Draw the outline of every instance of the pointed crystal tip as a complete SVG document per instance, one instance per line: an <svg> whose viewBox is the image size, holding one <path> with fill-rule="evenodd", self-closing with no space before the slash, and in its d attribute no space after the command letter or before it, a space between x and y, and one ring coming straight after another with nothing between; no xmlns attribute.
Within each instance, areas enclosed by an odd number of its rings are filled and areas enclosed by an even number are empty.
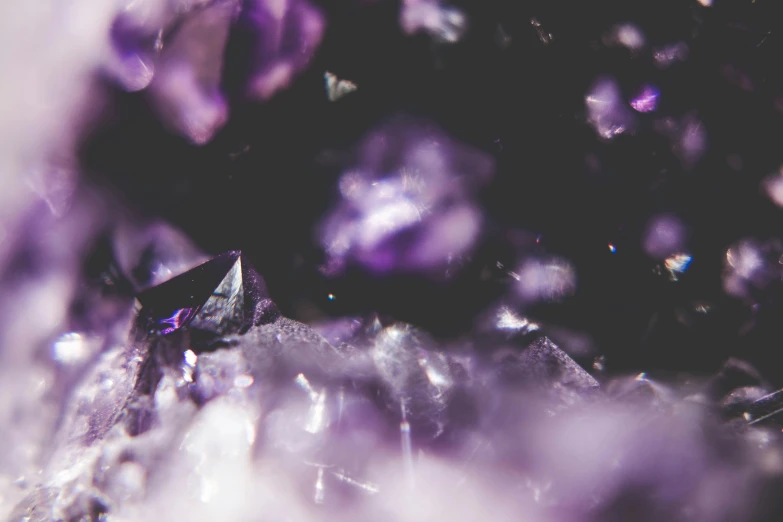
<svg viewBox="0 0 783 522"><path fill-rule="evenodd" d="M253 269L239 251L229 251L214 258L209 261L154 287L139 293L138 299L142 306L140 315L151 333L166 335L185 327L214 335L224 335L238 333L255 324L272 321L277 317L276 310L268 296L263 280Z"/></svg>

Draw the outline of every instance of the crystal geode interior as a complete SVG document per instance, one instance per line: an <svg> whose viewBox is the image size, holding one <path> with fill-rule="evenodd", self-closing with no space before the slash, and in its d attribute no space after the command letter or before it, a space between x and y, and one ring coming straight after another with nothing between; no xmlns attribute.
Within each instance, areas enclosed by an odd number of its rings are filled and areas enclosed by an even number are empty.
<svg viewBox="0 0 783 522"><path fill-rule="evenodd" d="M511 328L507 308L460 345L446 347L412 325L384 321L374 315L327 322L311 327L281 316L268 298L262 280L240 252L228 252L138 294L137 304L129 309L123 342L95 354L57 413L58 422L42 470L16 486L26 492L8 520L251 520L266 516L314 520L341 518L364 520L381 512L395 520L448 516L463 520L489 515L505 520L614 520L633 515L645 520L738 520L751 515L763 489L780 473L780 393L766 394L763 378L746 363L731 360L713 380L671 387L642 375L605 379L591 374L548 339L520 323ZM74 351L89 341L74 334L58 341Z"/></svg>
<svg viewBox="0 0 783 522"><path fill-rule="evenodd" d="M782 79L779 22L770 2L655 1L643 2L461 2L442 0L79 0L74 2L10 0L0 18L0 63L4 72L0 137L0 518L11 522L314 521L748 522L779 521L783 515L783 372L776 358L781 334L783 259Z"/></svg>

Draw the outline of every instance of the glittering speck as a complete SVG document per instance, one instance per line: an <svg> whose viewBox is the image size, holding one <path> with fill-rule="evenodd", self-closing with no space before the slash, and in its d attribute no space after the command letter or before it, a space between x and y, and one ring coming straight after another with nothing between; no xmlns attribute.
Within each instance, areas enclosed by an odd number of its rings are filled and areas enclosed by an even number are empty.
<svg viewBox="0 0 783 522"><path fill-rule="evenodd" d="M520 269L516 285L519 296L528 301L541 300L555 300L574 292L576 285L576 274L572 266L566 261L559 259L545 260L528 260Z"/></svg>
<svg viewBox="0 0 783 522"><path fill-rule="evenodd" d="M501 330L517 332L520 331L526 333L540 329L538 325L519 315L509 308L504 306L499 309L497 315L497 328Z"/></svg>
<svg viewBox="0 0 783 522"><path fill-rule="evenodd" d="M549 32L544 29L541 23L538 19L534 17L530 21L531 25L535 28L537 35L539 39L542 44L548 44L552 41L553 37L552 33Z"/></svg>
<svg viewBox="0 0 783 522"><path fill-rule="evenodd" d="M404 31L410 35L421 31L427 32L437 43L455 43L461 39L467 28L467 18L462 11L454 7L443 5L437 0L409 0L404 2L400 15L400 23Z"/></svg>
<svg viewBox="0 0 783 522"><path fill-rule="evenodd" d="M678 253L667 258L664 263L665 268L669 272L669 276L672 281L677 281L679 276L687 270L692 260L690 255L682 253Z"/></svg>

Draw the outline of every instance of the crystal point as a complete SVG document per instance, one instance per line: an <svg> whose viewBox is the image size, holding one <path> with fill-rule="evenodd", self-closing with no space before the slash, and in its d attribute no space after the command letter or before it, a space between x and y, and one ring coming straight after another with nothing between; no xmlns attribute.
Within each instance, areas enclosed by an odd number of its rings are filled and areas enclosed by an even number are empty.
<svg viewBox="0 0 783 522"><path fill-rule="evenodd" d="M559 348L547 337L540 337L520 353L510 352L501 352L496 359L500 361L499 377L503 383L548 388L568 394L576 393L578 394L596 392L599 388L599 383L567 354Z"/></svg>
<svg viewBox="0 0 783 522"><path fill-rule="evenodd" d="M274 306L268 298L262 279L242 259L241 251L229 251L193 269L139 294L138 298L143 307L140 315L148 321L151 331L165 335L185 327L194 330L220 336L239 332L258 322L268 322L276 317Z"/></svg>

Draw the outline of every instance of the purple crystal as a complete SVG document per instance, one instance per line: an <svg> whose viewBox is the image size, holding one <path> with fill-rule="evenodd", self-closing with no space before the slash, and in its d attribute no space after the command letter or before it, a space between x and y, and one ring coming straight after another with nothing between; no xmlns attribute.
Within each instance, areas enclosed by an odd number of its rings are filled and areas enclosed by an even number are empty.
<svg viewBox="0 0 783 522"><path fill-rule="evenodd" d="M448 260L469 251L480 233L481 217L471 195L491 174L491 161L482 154L455 143L428 124L407 119L397 119L369 134L360 147L357 163L344 173L339 182L340 199L323 222L321 239L329 257L325 270L328 275L339 272L348 261L354 261L375 272L422 271L445 265Z"/></svg>
<svg viewBox="0 0 783 522"><path fill-rule="evenodd" d="M148 321L152 330L165 335L186 326L192 329L218 335L238 332L253 325L272 320L277 315L267 297L263 282L243 260L240 252L229 252L157 286L144 291L137 296L143 307L141 314Z"/></svg>
<svg viewBox="0 0 783 522"><path fill-rule="evenodd" d="M257 41L252 75L249 85L249 95L264 100L271 98L276 92L289 86L294 76L305 68L321 40L324 30L324 22L320 11L304 0L251 0L245 7L242 16L256 36Z"/></svg>
<svg viewBox="0 0 783 522"><path fill-rule="evenodd" d="M466 26L466 17L461 11L454 7L441 4L440 0L404 0L400 15L400 24L404 31L411 34L421 31L428 32L437 42L450 43L457 42L465 32Z"/></svg>
<svg viewBox="0 0 783 522"><path fill-rule="evenodd" d="M774 499L783 473L783 393L773 388L774 366L756 368L733 358L712 378L656 371L657 326L669 315L682 339L714 352L758 356L754 342L763 333L774 346L777 330L755 329L780 303L782 244L776 236L777 208L767 203L738 213L762 177L779 163L754 123L776 97L774 76L762 74L776 37L763 27L763 16L727 22L724 12L708 17L711 1L684 10L693 16L669 35L685 40L646 51L660 34L652 20L622 21L608 31L606 45L589 41L604 27L575 30L548 10L513 26L515 43L498 59L411 77L384 56L358 52L368 70L350 70L350 54L364 50L352 26L365 36L376 29L372 15L340 25L342 13L375 9L370 2L324 5L324 12L303 0L135 0L57 4L22 2L9 13L2 205L0 207L0 516L14 521L511 520L594 522L778 520ZM426 330L364 309L349 285L312 290L331 312L344 305L364 316L324 319L315 327L282 316L247 258L235 250L209 260L182 234L164 223L124 214L126 205L98 187L115 177L148 179L132 165L93 165L89 152L81 154L85 129L94 130L78 100L125 112L149 101L166 127L203 146L215 136L248 97L269 103L262 116L285 117L291 104L306 117L293 131L327 140L330 148L355 138L327 135L336 121L353 133L372 119L365 102L391 94L391 108L414 97L418 107L501 159L500 184L483 191L494 167L489 155L462 145L423 121L396 119L368 134L354 153L335 157L342 162L335 202L319 229L328 275L359 264L362 277L414 272L428 278L465 268L467 287L455 286L454 299L479 307L502 296L503 304L478 312L478 327L463 336L454 308L432 306L432 316L444 314L449 336ZM184 224L200 243L256 242L284 265L289 252L275 252L279 240L307 251L309 242L291 236L284 211L277 228L259 219L227 232L222 208L210 208L204 220L184 220L210 187L224 185L234 195L238 173L279 142L256 131L254 114L234 121L220 138L197 150L178 141L146 165L158 172L183 169L180 187L192 208L170 198L166 208L152 206ZM496 20L468 19L478 7L436 0L384 4L376 12L397 13L406 47L462 41L447 51L461 57L476 41L489 49ZM584 98L587 122L605 142L587 140L587 152L569 127L578 114L568 100L590 71L566 66L562 89L548 73L524 81L524 90L497 84L495 61L558 70L560 60L577 41L577 59L607 65L634 60L629 70L598 79ZM647 85L628 103L619 86L633 78L654 76L637 68L666 67L686 59L692 45L694 90L679 86L682 67L657 72L676 109L692 103L697 110L649 119L636 114L661 111L657 87ZM327 67L346 71L367 92L348 103L326 104L320 75ZM742 328L726 320L725 338L700 339L694 313L732 318L738 296ZM302 89L272 101L313 59L323 35L326 15L339 20ZM735 62L743 53L708 58L712 42L739 30L754 63ZM689 99L720 73L741 90L718 87L719 106ZM101 72L129 91L148 90L138 96L93 87ZM314 317L301 294L285 300L298 317ZM773 203L781 204L779 175L761 183ZM293 265L304 273L317 256L297 252ZM475 124L454 108L488 115L492 125ZM706 122L718 149L706 156L707 173L696 167L709 150ZM705 196L706 205L692 207L680 196L694 193ZM352 87L331 76L334 100ZM274 170L259 172L274 199ZM416 294L397 315L417 315ZM473 95L498 92L522 98L490 100ZM303 140L301 165L305 170L312 142ZM643 321L625 310L654 314L647 330ZM563 158L540 147L554 139ZM314 92L316 111L299 96ZM564 227L551 216L577 216ZM208 221L222 236L210 242ZM723 290L704 286L723 277Z"/></svg>
<svg viewBox="0 0 783 522"><path fill-rule="evenodd" d="M658 103L659 93L655 87L647 85L643 87L637 96L633 98L630 102L631 107L638 112L645 113L655 111Z"/></svg>
<svg viewBox="0 0 783 522"><path fill-rule="evenodd" d="M151 85L151 95L166 123L186 136L196 144L203 144L209 141L228 118L228 107L220 88L224 52L229 32L229 28L239 9L239 1L220 0L187 15L169 40L161 53L157 74Z"/></svg>
<svg viewBox="0 0 783 522"><path fill-rule="evenodd" d="M547 338L543 337L534 342L520 353L501 351L493 355L493 359L499 364L499 375L501 382L511 385L519 385L528 387L552 390L561 398L568 403L590 396L599 390L599 383L570 357Z"/></svg>
<svg viewBox="0 0 783 522"><path fill-rule="evenodd" d="M598 78L585 98L588 121L603 139L612 139L616 136L633 130L635 126L635 120L633 115L627 108L623 102L619 88L615 80L611 78Z"/></svg>
<svg viewBox="0 0 783 522"><path fill-rule="evenodd" d="M163 283L171 278L208 261L208 257L202 252L180 231L162 222L156 222L149 224L133 224L123 221L116 231L112 243L112 249L118 268L130 281L136 289L141 290Z"/></svg>

